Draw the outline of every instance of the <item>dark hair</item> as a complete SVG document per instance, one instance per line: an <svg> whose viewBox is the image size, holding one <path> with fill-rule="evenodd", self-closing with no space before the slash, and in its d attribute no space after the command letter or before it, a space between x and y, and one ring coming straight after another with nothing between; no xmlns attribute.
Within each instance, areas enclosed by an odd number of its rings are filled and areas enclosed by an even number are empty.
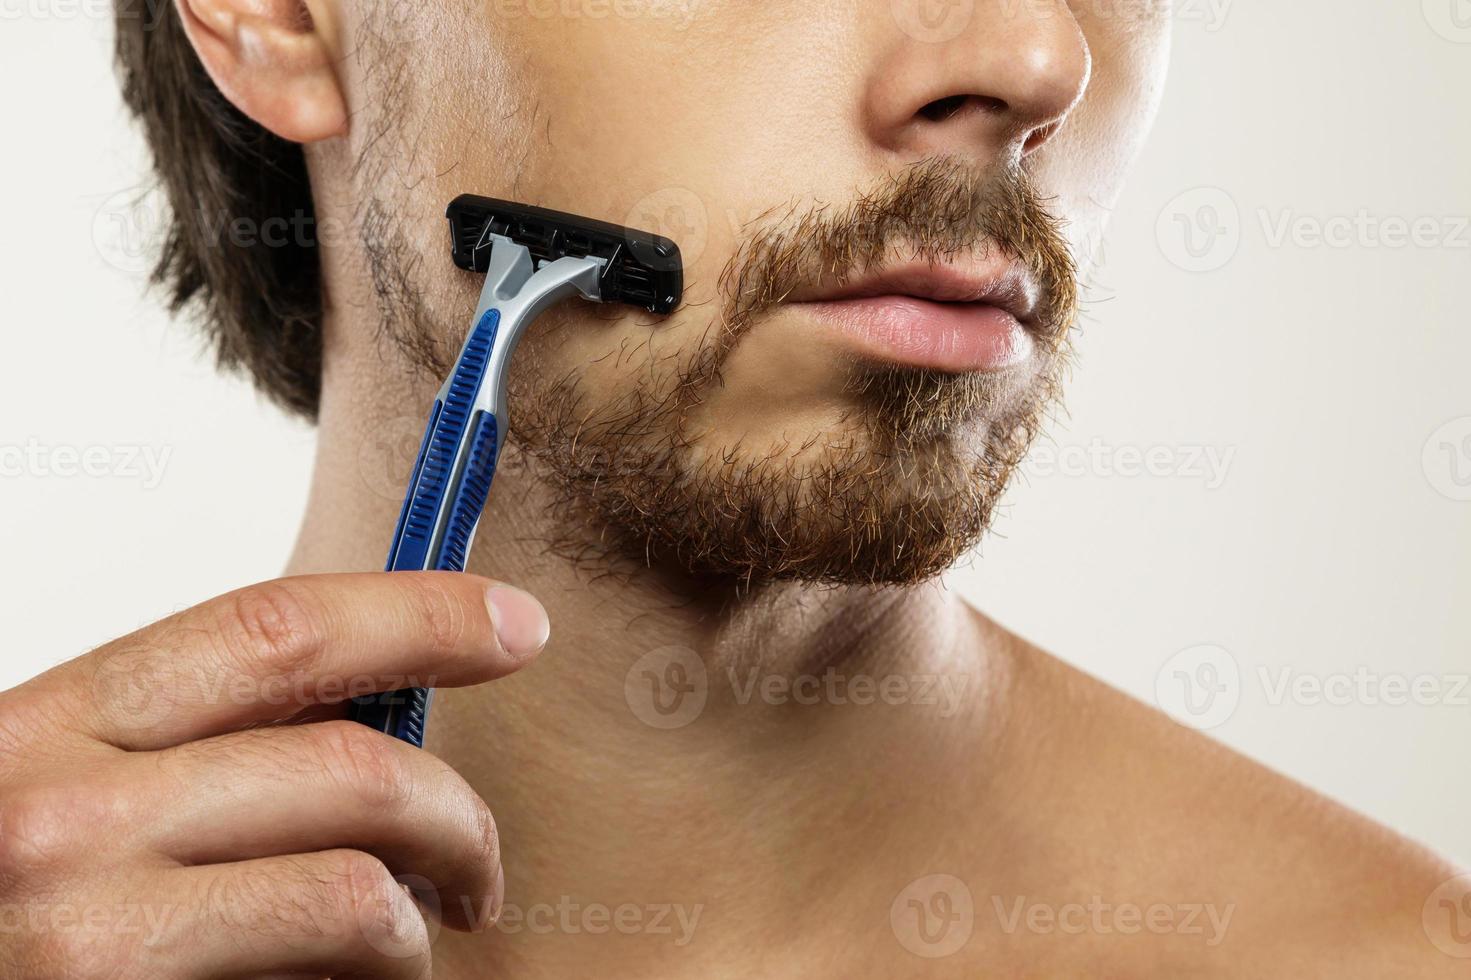
<svg viewBox="0 0 1471 980"><path fill-rule="evenodd" d="M115 58L125 104L143 128L169 214L152 282L165 290L171 311L196 313L223 369L247 370L259 389L288 410L315 419L319 396L322 337L320 258L314 235L296 235L267 244L255 239L245 243L220 231L239 221L256 230L284 219L315 228L314 210L302 147L271 134L241 113L215 87L186 36L175 3L156 0L116 0Z"/></svg>

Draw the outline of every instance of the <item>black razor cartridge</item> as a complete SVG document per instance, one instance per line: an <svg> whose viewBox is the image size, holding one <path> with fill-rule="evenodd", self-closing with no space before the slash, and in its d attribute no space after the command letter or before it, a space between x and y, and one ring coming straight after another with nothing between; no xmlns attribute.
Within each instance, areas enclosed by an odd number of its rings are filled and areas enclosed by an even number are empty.
<svg viewBox="0 0 1471 980"><path fill-rule="evenodd" d="M599 280L602 301L630 304L660 315L670 313L681 299L683 283L682 262L678 246L667 237L538 207L468 194L456 197L447 210L451 228L453 262L464 270L485 273L489 268L494 236L501 236L527 248L537 266L565 256L603 259Z"/></svg>

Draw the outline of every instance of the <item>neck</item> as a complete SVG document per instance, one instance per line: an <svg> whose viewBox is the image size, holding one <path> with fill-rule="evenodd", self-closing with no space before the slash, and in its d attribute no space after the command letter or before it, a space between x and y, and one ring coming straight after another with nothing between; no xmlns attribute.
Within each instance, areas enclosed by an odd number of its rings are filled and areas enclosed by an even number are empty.
<svg viewBox="0 0 1471 980"><path fill-rule="evenodd" d="M444 938L435 973L457 977L456 963L526 956L539 970L570 965L596 936L597 908L614 915L604 932L634 932L625 945L630 957L688 956L687 934L720 937L699 944L713 955L751 929L830 933L831 895L892 888L874 869L877 840L912 857L934 844L911 817L977 768L977 744L1004 676L999 631L980 620L938 584L909 588L814 587L783 583L744 589L714 587L653 568L611 575L550 554L542 543L556 536L532 467L506 464L493 489L468 570L527 589L547 606L552 640L537 661L514 676L478 688L437 692L426 746L459 771L494 809L502 835L508 913L490 935ZM379 569L420 433L419 406L432 399L431 380L403 380L402 390L386 391L381 379L329 369L324 384L317 470L291 572Z"/></svg>

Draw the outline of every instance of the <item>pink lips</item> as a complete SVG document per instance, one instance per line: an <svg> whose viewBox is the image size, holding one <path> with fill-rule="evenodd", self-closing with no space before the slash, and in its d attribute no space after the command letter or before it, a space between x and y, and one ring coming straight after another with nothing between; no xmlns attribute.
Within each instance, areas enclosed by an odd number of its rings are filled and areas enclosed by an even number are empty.
<svg viewBox="0 0 1471 980"><path fill-rule="evenodd" d="M894 266L823 289L821 285L788 297L796 308L805 310L861 356L952 373L1002 370L1028 361L1036 345L1027 324L1036 310L1038 289L1017 265L1000 259L972 265L923 263Z"/></svg>

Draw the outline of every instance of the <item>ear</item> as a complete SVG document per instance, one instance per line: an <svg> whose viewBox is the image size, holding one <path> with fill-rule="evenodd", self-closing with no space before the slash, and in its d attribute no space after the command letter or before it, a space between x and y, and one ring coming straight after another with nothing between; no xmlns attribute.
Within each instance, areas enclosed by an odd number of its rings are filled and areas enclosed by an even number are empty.
<svg viewBox="0 0 1471 980"><path fill-rule="evenodd" d="M346 99L337 75L337 47L328 0L176 0L184 29L208 73L223 95L249 118L284 139L300 143L310 143L346 133L347 123Z"/></svg>

